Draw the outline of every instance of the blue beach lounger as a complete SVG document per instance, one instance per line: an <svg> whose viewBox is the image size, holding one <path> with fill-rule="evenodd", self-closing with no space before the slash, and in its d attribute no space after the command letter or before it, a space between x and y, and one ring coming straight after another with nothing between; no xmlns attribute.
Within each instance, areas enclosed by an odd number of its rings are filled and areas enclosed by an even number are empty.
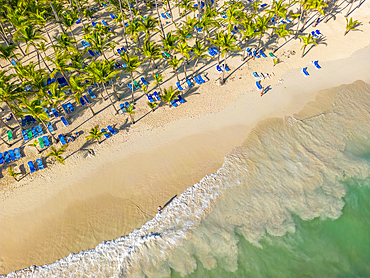
<svg viewBox="0 0 370 278"><path fill-rule="evenodd" d="M108 125L107 128L112 135L114 135L118 133L110 126L112 125Z"/></svg>
<svg viewBox="0 0 370 278"><path fill-rule="evenodd" d="M18 160L21 158L21 154L19 148L15 148L14 150L17 161Z"/></svg>
<svg viewBox="0 0 370 278"><path fill-rule="evenodd" d="M316 33L318 37L324 36L322 34L322 32L321 34L319 30L316 30Z"/></svg>
<svg viewBox="0 0 370 278"><path fill-rule="evenodd" d="M124 104L120 104L120 109L125 113L126 113Z"/></svg>
<svg viewBox="0 0 370 278"><path fill-rule="evenodd" d="M94 99L96 98L95 94L93 93L91 89L89 89L88 92L91 98Z"/></svg>
<svg viewBox="0 0 370 278"><path fill-rule="evenodd" d="M201 80L200 82L197 76L195 76L194 79L197 84L201 85L202 84Z"/></svg>
<svg viewBox="0 0 370 278"><path fill-rule="evenodd" d="M84 98L86 102L90 104L90 102L86 96L87 95L83 95L83 99Z"/></svg>
<svg viewBox="0 0 370 278"><path fill-rule="evenodd" d="M188 79L186 79L186 81L189 87L193 87L194 86L190 80Z"/></svg>
<svg viewBox="0 0 370 278"><path fill-rule="evenodd" d="M160 101L161 100L159 95L158 94L156 90L153 94L157 101Z"/></svg>
<svg viewBox="0 0 370 278"><path fill-rule="evenodd" d="M10 150L8 151L10 156L11 161L15 161L16 159L15 155L14 150Z"/></svg>
<svg viewBox="0 0 370 278"><path fill-rule="evenodd" d="M58 136L58 137L62 145L65 145L66 143L64 136L61 134L59 135Z"/></svg>
<svg viewBox="0 0 370 278"><path fill-rule="evenodd" d="M28 137L28 135L26 131L24 130L22 131L23 139L25 142L29 140Z"/></svg>
<svg viewBox="0 0 370 278"><path fill-rule="evenodd" d="M80 104L83 106L87 105L86 104L83 98L84 97L80 97Z"/></svg>
<svg viewBox="0 0 370 278"><path fill-rule="evenodd" d="M303 73L305 77L309 76L309 73L307 71L307 67L302 69L302 73Z"/></svg>
<svg viewBox="0 0 370 278"><path fill-rule="evenodd" d="M256 85L259 90L262 90L262 85L261 87L260 81L256 81Z"/></svg>
<svg viewBox="0 0 370 278"><path fill-rule="evenodd" d="M10 156L8 152L6 151L3 153L4 157L5 163L9 163L10 161Z"/></svg>
<svg viewBox="0 0 370 278"><path fill-rule="evenodd" d="M178 99L180 102L181 103L185 103L185 100L180 96L182 95L178 95Z"/></svg>
<svg viewBox="0 0 370 278"><path fill-rule="evenodd" d="M38 133L36 127L33 127L31 128L32 132L34 138L38 137Z"/></svg>
<svg viewBox="0 0 370 278"><path fill-rule="evenodd" d="M202 83L206 83L208 80L203 79L201 75L199 75L198 78Z"/></svg>
<svg viewBox="0 0 370 278"><path fill-rule="evenodd" d="M49 121L47 124L47 126L50 132L54 132L54 130L52 125Z"/></svg>
<svg viewBox="0 0 370 278"><path fill-rule="evenodd" d="M38 134L38 136L42 136L43 134L43 133L42 129L40 125L36 126L36 127Z"/></svg>
<svg viewBox="0 0 370 278"><path fill-rule="evenodd" d="M70 102L66 104L67 108L71 111L70 112L76 111L75 110L72 104Z"/></svg>
<svg viewBox="0 0 370 278"><path fill-rule="evenodd" d="M108 132L105 132L107 131L103 128L102 130L101 128L101 133L102 131L105 137L106 138L108 138L106 139L110 138L110 136Z"/></svg>
<svg viewBox="0 0 370 278"><path fill-rule="evenodd" d="M226 71L230 71L230 70L227 65L225 65L225 69ZM224 65L222 65L222 67L223 69Z"/></svg>
<svg viewBox="0 0 370 278"><path fill-rule="evenodd" d="M318 63L318 61L314 61L310 63L313 64L316 68L317 69L321 69L321 67Z"/></svg>
<svg viewBox="0 0 370 278"><path fill-rule="evenodd" d="M28 164L31 174L32 172L33 174L36 170L32 161L29 161Z"/></svg>
<svg viewBox="0 0 370 278"><path fill-rule="evenodd" d="M69 124L65 118L63 117L61 117L61 119L64 125L66 126L70 125Z"/></svg>
<svg viewBox="0 0 370 278"><path fill-rule="evenodd" d="M173 107L177 107L179 105L173 100L169 103L171 103Z"/></svg>
<svg viewBox="0 0 370 278"><path fill-rule="evenodd" d="M264 58L266 58L267 57L261 49L259 52L259 54Z"/></svg>
<svg viewBox="0 0 370 278"><path fill-rule="evenodd" d="M1 152L0 154L0 164L3 164L4 162L3 154Z"/></svg>
<svg viewBox="0 0 370 278"><path fill-rule="evenodd" d="M184 90L181 86L179 82L176 82L176 84L179 90L182 91Z"/></svg>
<svg viewBox="0 0 370 278"><path fill-rule="evenodd" d="M47 136L43 136L42 138L46 147L50 146L50 143Z"/></svg>
<svg viewBox="0 0 370 278"><path fill-rule="evenodd" d="M45 108L44 110L49 118L50 118L50 115L49 110Z"/></svg>
<svg viewBox="0 0 370 278"><path fill-rule="evenodd" d="M105 21L106 20L102 20L102 24L105 26L109 26L108 25Z"/></svg>
<svg viewBox="0 0 370 278"><path fill-rule="evenodd" d="M52 114L53 112L54 117L57 117L55 118L59 117L59 115L56 109L55 108L51 108Z"/></svg>
<svg viewBox="0 0 370 278"><path fill-rule="evenodd" d="M130 106L129 102L125 102L125 106L126 108L130 108Z"/></svg>
<svg viewBox="0 0 370 278"><path fill-rule="evenodd" d="M161 15L163 19L167 19L167 18L164 13L161 13Z"/></svg>
<svg viewBox="0 0 370 278"><path fill-rule="evenodd" d="M144 85L148 85L150 84L146 81L144 77L141 77L141 80Z"/></svg>
<svg viewBox="0 0 370 278"><path fill-rule="evenodd" d="M146 94L147 97L149 101L149 102L153 103L154 101L150 93Z"/></svg>
<svg viewBox="0 0 370 278"><path fill-rule="evenodd" d="M89 48L88 52L91 56L95 56L95 53L91 50Z"/></svg>
<svg viewBox="0 0 370 278"><path fill-rule="evenodd" d="M16 61L13 59L11 59L11 61L12 65L16 66Z"/></svg>
<svg viewBox="0 0 370 278"><path fill-rule="evenodd" d="M44 166L41 159L36 159L37 164L39 169L40 170L44 169Z"/></svg>
<svg viewBox="0 0 370 278"><path fill-rule="evenodd" d="M219 65L217 65L216 68L219 73L222 73L223 71Z"/></svg>
<svg viewBox="0 0 370 278"><path fill-rule="evenodd" d="M253 76L257 79L260 79L260 76L256 73L258 72L253 72Z"/></svg>
<svg viewBox="0 0 370 278"><path fill-rule="evenodd" d="M171 17L170 13L166 12L165 14L168 18L172 18Z"/></svg>

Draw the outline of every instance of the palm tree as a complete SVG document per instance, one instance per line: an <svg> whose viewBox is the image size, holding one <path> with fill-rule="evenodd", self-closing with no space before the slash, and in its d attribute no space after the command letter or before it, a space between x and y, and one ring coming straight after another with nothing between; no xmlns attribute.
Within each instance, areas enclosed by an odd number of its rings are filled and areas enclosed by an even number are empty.
<svg viewBox="0 0 370 278"><path fill-rule="evenodd" d="M175 98L179 93L177 90L176 92L172 86L171 85L168 89L164 89L164 93L162 94L161 95L161 99L165 102L167 102L170 107L172 106L171 101L173 101Z"/></svg>
<svg viewBox="0 0 370 278"><path fill-rule="evenodd" d="M74 47L75 44L76 46L76 41L66 33L62 33L59 37L53 37L55 38L57 42L56 44L52 46L54 50L54 51L58 51L62 50L62 52L63 54L67 52L70 47Z"/></svg>
<svg viewBox="0 0 370 278"><path fill-rule="evenodd" d="M244 14L241 9L242 8L244 8L241 2L236 2L227 7L226 14L227 17L224 19L222 20L228 24L227 26L227 30L229 34L230 34L234 27L234 25L238 24L241 20Z"/></svg>
<svg viewBox="0 0 370 278"><path fill-rule="evenodd" d="M181 81L179 79L177 70L183 61L183 58L179 59L178 60L176 56L173 56L172 58L167 61L170 66L172 66L173 69L176 75L177 81Z"/></svg>
<svg viewBox="0 0 370 278"><path fill-rule="evenodd" d="M224 34L218 39L220 39L219 43L221 51L221 55L224 56L225 56L224 61L223 69L223 73L222 77L221 84L224 84L225 80L224 77L226 65L226 60L228 56L228 52L231 51L233 51L240 50L239 46L236 45L236 41L235 37L229 34Z"/></svg>
<svg viewBox="0 0 370 278"><path fill-rule="evenodd" d="M37 98L30 101L29 101L25 98L20 100L18 104L20 108L17 108L16 114L21 115L28 115L33 117L34 118L43 125L45 129L55 141L58 141L50 131L45 123L49 121L49 117L45 111L43 106L41 100Z"/></svg>
<svg viewBox="0 0 370 278"><path fill-rule="evenodd" d="M14 53L17 46L13 45L6 46L0 45L0 60L7 60L11 65L11 59L13 58L17 59L18 54Z"/></svg>
<svg viewBox="0 0 370 278"><path fill-rule="evenodd" d="M159 14L157 0L155 0L155 4L157 13L158 21L159 19L160 28L162 32L162 36L165 37L166 34L165 34L161 19Z"/></svg>
<svg viewBox="0 0 370 278"><path fill-rule="evenodd" d="M82 93L86 90L87 85L85 82L84 78L79 76L71 76L70 81L71 87L70 85L71 90L74 94L74 98L77 103L80 104L80 98L82 97ZM92 108L89 102L87 104L94 117L95 115L95 113Z"/></svg>
<svg viewBox="0 0 370 278"><path fill-rule="evenodd" d="M184 43L180 43L175 47L175 51L178 53L181 53L185 62L186 61L191 58L190 57L189 52L191 49L187 44L186 42L182 42ZM186 63L184 62L184 69L185 77L187 80L186 67Z"/></svg>
<svg viewBox="0 0 370 278"><path fill-rule="evenodd" d="M163 76L160 74L155 74L157 75L153 75L153 77L155 80L153 84L153 86L158 86L159 89L161 94L162 94L162 89L160 85L160 84L163 80Z"/></svg>
<svg viewBox="0 0 370 278"><path fill-rule="evenodd" d="M38 140L34 140L32 144L28 144L28 146L34 147L40 155L41 152L37 146L38 146L39 142Z"/></svg>
<svg viewBox="0 0 370 278"><path fill-rule="evenodd" d="M9 176L14 178L17 182L19 181L17 177L22 175L22 173L19 173L14 171L12 166L9 166L8 170Z"/></svg>
<svg viewBox="0 0 370 278"><path fill-rule="evenodd" d="M191 0L183 0L180 2L178 2L177 6L178 6L184 9L180 16L182 17L183 16L187 14L187 10L191 10L193 3L193 1Z"/></svg>
<svg viewBox="0 0 370 278"><path fill-rule="evenodd" d="M129 115L131 120L132 124L135 124L134 116L133 115L135 114L134 107L131 103L128 108L127 106L122 110Z"/></svg>
<svg viewBox="0 0 370 278"><path fill-rule="evenodd" d="M150 33L157 29L156 28L158 24L158 20L150 16L145 17L147 18L141 17L141 20L138 21L139 25L139 26L138 30L141 31L145 32L146 36L146 40L150 40Z"/></svg>
<svg viewBox="0 0 370 278"><path fill-rule="evenodd" d="M131 21L127 27L126 26L125 33L130 36L132 40L136 43L138 43L139 47L141 47L141 44L139 36L140 29L141 25L139 22L140 21Z"/></svg>
<svg viewBox="0 0 370 278"><path fill-rule="evenodd" d="M97 140L98 144L102 143L101 142L100 140L104 133L100 130L99 125L95 125L97 126L91 128L88 136L86 136L85 140L88 141L92 141Z"/></svg>
<svg viewBox="0 0 370 278"><path fill-rule="evenodd" d="M41 57L44 64L49 71L51 71L50 70L44 59L40 54L40 53L35 44L36 41L41 40L46 41L46 40L43 35L42 37L41 30L39 29L35 29L34 25L25 25L17 30L14 34L14 41L24 41L27 45L25 52L28 53L28 52L30 45L32 45L36 51L37 55Z"/></svg>
<svg viewBox="0 0 370 278"><path fill-rule="evenodd" d="M124 68L124 70L125 72L130 73L132 83L133 83L134 79L133 74L135 72L142 62L141 62L139 57L135 55L133 55L129 56L128 53L122 53L121 56L122 59L125 64L128 66ZM133 104L135 102L133 90L134 86L132 85L132 100Z"/></svg>
<svg viewBox="0 0 370 278"><path fill-rule="evenodd" d="M241 41L246 41L246 45L243 51L242 60L242 62L245 58L245 54L247 47L248 49L250 39L255 36L255 31L254 33L255 28L254 24L252 22L250 23L246 22L248 21L243 21L244 30L241 30L241 32L242 36Z"/></svg>
<svg viewBox="0 0 370 278"><path fill-rule="evenodd" d="M161 41L164 49L171 55L172 55L172 52L175 47L176 41L177 43L178 38L177 36L172 34L172 32L168 32L165 37L161 37Z"/></svg>
<svg viewBox="0 0 370 278"><path fill-rule="evenodd" d="M46 57L46 59L54 64L55 69L50 75L51 79L52 77L53 79L57 72L60 72L62 75L66 80L69 86L70 86L70 84L65 72L68 66L68 59L69 61L68 53L62 53L58 51L56 53L55 51L54 59L50 58L51 57Z"/></svg>
<svg viewBox="0 0 370 278"><path fill-rule="evenodd" d="M67 29L69 29L74 40L76 40L76 39L73 32L72 27L77 19L78 19L78 15L71 10L67 13L68 12L61 13L61 17L62 21L61 21L66 28Z"/></svg>
<svg viewBox="0 0 370 278"><path fill-rule="evenodd" d="M306 37L304 36L300 36L302 35L298 36L302 39L303 43L303 46L300 48L304 50L303 51L301 57L302 59L305 52L306 47L311 44L317 45L316 38L315 38L310 34L309 33Z"/></svg>
<svg viewBox="0 0 370 278"><path fill-rule="evenodd" d="M209 56L205 54L207 52L207 48L203 46L205 45L203 44L198 41L197 40L195 44L192 48L194 56L193 59L197 60L196 61L193 68L193 74L194 74L197 64L200 58L206 58Z"/></svg>
<svg viewBox="0 0 370 278"><path fill-rule="evenodd" d="M274 52L276 52L279 39L282 38L284 38L286 42L287 39L285 38L290 35L293 32L291 31L286 29L286 24L282 24L278 26L280 27L275 28L275 33L278 37L276 41L276 44Z"/></svg>
<svg viewBox="0 0 370 278"><path fill-rule="evenodd" d="M151 43L148 39L146 39L143 45L141 50L143 54L145 57L144 61L148 59L152 70L152 74L154 75L154 68L157 68L155 64L155 60L161 58L161 52L159 46L154 42Z"/></svg>
<svg viewBox="0 0 370 278"><path fill-rule="evenodd" d="M323 8L327 7L328 5L323 1L325 0L310 0L305 6L305 10L308 11L309 11L307 15L304 23L301 29L301 31L303 31L309 18L313 11L317 10L320 14L325 15Z"/></svg>
<svg viewBox="0 0 370 278"><path fill-rule="evenodd" d="M264 11L270 14L275 16L275 22L277 22L282 16L285 20L286 19L287 13L287 7L289 7L289 5L287 4L283 4L284 0L281 0L277 1L273 1L271 9L266 10Z"/></svg>
<svg viewBox="0 0 370 278"><path fill-rule="evenodd" d="M351 31L360 30L355 27L361 24L359 22L358 20L353 20L352 17L350 19L346 18L346 30L344 34L344 37L349 31L353 30Z"/></svg>
<svg viewBox="0 0 370 278"><path fill-rule="evenodd" d="M118 115L118 111L114 105L114 104L108 92L105 84L111 81L116 75L120 73L119 71L113 69L113 65L115 64L115 61L110 61L104 60L102 61L94 61L89 64L85 69L86 75L87 73L86 79L92 83L99 83L103 86L104 90L110 101L112 106Z"/></svg>
<svg viewBox="0 0 370 278"><path fill-rule="evenodd" d="M102 37L100 33L96 31L94 31L90 34L88 34L84 36L84 40L85 38L91 45L91 49L98 52L102 54L107 61L109 60L107 58L103 52L111 47L111 45L115 45L119 43L113 41L109 41L109 36Z"/></svg>
<svg viewBox="0 0 370 278"><path fill-rule="evenodd" d="M266 31L269 27L268 25L270 21L271 17L265 15L261 16L258 15L258 17L256 23L256 27L260 36L258 46L257 48L258 50L262 41L262 38Z"/></svg>
<svg viewBox="0 0 370 278"><path fill-rule="evenodd" d="M202 28L203 30L203 41L205 44L206 40L206 33L210 38L209 28L214 27L220 28L220 24L215 20L209 17L204 15L197 24L198 28Z"/></svg>
<svg viewBox="0 0 370 278"><path fill-rule="evenodd" d="M44 28L44 29L46 32L51 43L54 44L47 29L45 28L46 24L47 21L50 17L46 15L47 11L45 10L41 11L38 9L37 8L36 12L30 14L30 20L40 27L40 28Z"/></svg>
<svg viewBox="0 0 370 278"><path fill-rule="evenodd" d="M14 75L5 75L6 71L4 70L5 71L0 71L0 101L5 103L9 109L13 114L15 119L16 120L18 125L22 128L22 127L19 121L15 115L13 107L10 104L10 102L14 101L20 98L20 97L22 93L22 88L18 85L16 81L11 81Z"/></svg>
<svg viewBox="0 0 370 278"><path fill-rule="evenodd" d="M47 154L47 157L54 157L56 160L57 161L62 164L65 165L65 157L64 159L61 155L65 152L65 150L68 146L68 144L61 146L61 148L59 149L54 148L56 147L51 146L51 150L53 150Z"/></svg>
<svg viewBox="0 0 370 278"><path fill-rule="evenodd" d="M56 82L52 84L48 93L44 95L48 98L49 105L50 103L53 109L54 108L58 109L62 102L66 100L68 97L59 87L58 82L57 84ZM63 108L62 110L66 115L66 113Z"/></svg>

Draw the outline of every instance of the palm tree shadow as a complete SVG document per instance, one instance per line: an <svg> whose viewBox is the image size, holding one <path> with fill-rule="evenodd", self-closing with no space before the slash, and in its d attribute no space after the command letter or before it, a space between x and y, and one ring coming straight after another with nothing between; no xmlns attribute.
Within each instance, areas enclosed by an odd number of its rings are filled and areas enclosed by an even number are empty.
<svg viewBox="0 0 370 278"><path fill-rule="evenodd" d="M244 61L236 68L226 76L225 81L226 82L229 78L230 77L238 70L243 66L249 61L253 58L251 57L250 57Z"/></svg>

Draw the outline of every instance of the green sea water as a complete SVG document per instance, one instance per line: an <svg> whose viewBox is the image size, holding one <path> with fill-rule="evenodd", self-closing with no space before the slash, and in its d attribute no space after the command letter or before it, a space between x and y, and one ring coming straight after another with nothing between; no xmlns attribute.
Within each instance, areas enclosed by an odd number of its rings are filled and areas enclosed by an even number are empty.
<svg viewBox="0 0 370 278"><path fill-rule="evenodd" d="M310 221L305 221L295 216L296 231L280 237L268 235L260 241L261 248L250 244L243 236L239 236L238 253L238 269L234 272L228 272L221 267L217 267L211 270L206 270L198 260L197 268L189 277L280 277L284 278L295 277L370 277L370 178L364 180L353 178L343 181L347 191L344 198L345 204L342 215L337 220L327 219L323 220L318 218ZM173 271L171 277L181 277L179 273ZM370 155L367 159L370 165Z"/></svg>

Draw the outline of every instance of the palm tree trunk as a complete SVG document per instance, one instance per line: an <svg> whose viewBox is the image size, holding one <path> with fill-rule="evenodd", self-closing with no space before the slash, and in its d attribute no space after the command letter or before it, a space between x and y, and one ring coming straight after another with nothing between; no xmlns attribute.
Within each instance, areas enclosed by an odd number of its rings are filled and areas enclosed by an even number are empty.
<svg viewBox="0 0 370 278"><path fill-rule="evenodd" d="M54 45L53 40L51 38L49 33L46 29L45 27L45 30L52 45ZM46 55L45 54L45 56L46 56Z"/></svg>
<svg viewBox="0 0 370 278"><path fill-rule="evenodd" d="M106 93L107 94L112 106L114 109L116 113L117 115L118 113L118 111L114 105L114 104L106 88L104 84L104 82L102 82L103 87Z"/></svg>
<svg viewBox="0 0 370 278"><path fill-rule="evenodd" d="M88 106L92 113L93 117L95 116L95 113L92 108L90 103L87 103Z"/></svg>
<svg viewBox="0 0 370 278"><path fill-rule="evenodd" d="M174 69L177 79L177 81L180 82L178 75L178 73L175 67Z"/></svg>
<svg viewBox="0 0 370 278"><path fill-rule="evenodd" d="M40 122L41 122L45 129L57 143L59 140L56 138L54 136L49 129L43 120L42 120L38 117L37 117Z"/></svg>
<svg viewBox="0 0 370 278"><path fill-rule="evenodd" d="M221 85L222 84L226 83L225 82L224 76L225 72L226 65L226 61L228 54L227 52L224 60L223 70L222 79Z"/></svg>
<svg viewBox="0 0 370 278"><path fill-rule="evenodd" d="M119 4L120 10L122 21L123 30L124 38L126 43L126 47L128 50L128 44L126 36L124 20L122 9L122 5L121 0L119 0Z"/></svg>
<svg viewBox="0 0 370 278"><path fill-rule="evenodd" d="M69 81L66 76L63 70L60 71L63 76L66 80L69 86L71 86Z"/></svg>
<svg viewBox="0 0 370 278"><path fill-rule="evenodd" d="M308 45L305 45L303 49L303 51L301 57L302 59L305 52L306 46Z"/></svg>
<svg viewBox="0 0 370 278"><path fill-rule="evenodd" d="M134 118L132 114L128 114L130 115L130 118L132 122L132 124L135 124L135 122Z"/></svg>
<svg viewBox="0 0 370 278"><path fill-rule="evenodd" d="M56 11L51 1L49 0L49 3L51 7L55 17L56 21L59 22L60 20ZM63 33L64 33L64 30L62 25L60 24L62 23L59 23L59 27L60 27Z"/></svg>
<svg viewBox="0 0 370 278"><path fill-rule="evenodd" d="M193 76L196 69L197 64L200 58L201 57L198 57L194 65L193 70L192 76Z"/></svg>
<svg viewBox="0 0 370 278"><path fill-rule="evenodd" d="M174 23L174 19L172 11L170 4L170 0L167 1L167 2L171 17L172 22Z"/></svg>
<svg viewBox="0 0 370 278"><path fill-rule="evenodd" d="M118 101L120 101L120 99L118 95L117 94L116 90L115 89L114 82L112 79L112 89L114 94Z"/></svg>
<svg viewBox="0 0 370 278"><path fill-rule="evenodd" d="M131 21L133 21L133 15L130 4L128 1L129 0L126 0L127 2L128 7L130 11Z"/></svg>
<svg viewBox="0 0 370 278"><path fill-rule="evenodd" d="M6 33L4 29L2 19L0 15L0 25L3 35L3 37L7 45L8 46L9 46L9 42L7 38Z"/></svg>
<svg viewBox="0 0 370 278"><path fill-rule="evenodd" d="M47 64L46 63L46 62L39 51L34 44L32 44L34 47L37 53L41 58L44 64L49 71L50 73L51 71Z"/></svg>
<svg viewBox="0 0 370 278"><path fill-rule="evenodd" d="M157 0L155 0L156 9L158 18L160 25L160 26L162 33L162 34L165 39L165 34L162 23L158 9Z"/></svg>
<svg viewBox="0 0 370 278"><path fill-rule="evenodd" d="M184 67L185 79L187 79L186 66L186 62L184 62ZM184 58L185 60L185 57Z"/></svg>
<svg viewBox="0 0 370 278"><path fill-rule="evenodd" d="M131 88L132 94L132 102L134 103L135 102L134 95L134 86L133 81L134 83L133 74L131 71L130 76L131 74L132 85L131 83L132 87L132 90Z"/></svg>
<svg viewBox="0 0 370 278"><path fill-rule="evenodd" d="M355 1L356 0L352 0L351 4L348 11L347 12L345 16L346 18L348 16L350 12ZM361 0L360 1L361 3Z"/></svg>

